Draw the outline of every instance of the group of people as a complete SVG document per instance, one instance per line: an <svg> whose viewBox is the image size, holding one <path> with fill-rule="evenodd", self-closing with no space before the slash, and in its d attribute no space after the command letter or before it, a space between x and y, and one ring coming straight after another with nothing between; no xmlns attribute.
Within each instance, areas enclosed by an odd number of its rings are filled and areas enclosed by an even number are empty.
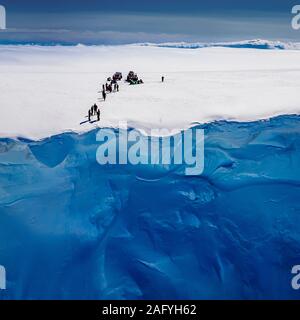
<svg viewBox="0 0 300 320"><path fill-rule="evenodd" d="M110 93L115 92L119 92L120 87L119 86L119 85L116 79L111 80L111 78L108 78L109 83L103 84L102 87L102 97L105 102L107 97L107 92Z"/></svg>
<svg viewBox="0 0 300 320"><path fill-rule="evenodd" d="M106 83L106 84L102 86L102 91L103 99L106 100L106 92L112 93L114 90L114 92L118 92L119 90L119 83L118 85L117 81L112 80L110 83Z"/></svg>
<svg viewBox="0 0 300 320"><path fill-rule="evenodd" d="M99 107L96 105L98 104L94 104L88 111L88 118L90 123L91 121L92 116L97 116L97 121L100 121L100 117L101 113Z"/></svg>
<svg viewBox="0 0 300 320"><path fill-rule="evenodd" d="M107 96L107 92L110 93L115 92L119 92L119 88L120 88L117 80L115 79L108 78L108 83L102 85L102 95L103 101L106 101ZM92 118L94 116L98 117L97 118L97 121L100 121L101 112L97 104L95 104L89 109L88 114L88 119L90 123ZM165 81L165 77L163 76L162 75L161 81L163 82ZM141 81L138 83L143 83L143 81L142 80L138 80Z"/></svg>
<svg viewBox="0 0 300 320"><path fill-rule="evenodd" d="M110 83L103 84L102 87L102 97L105 102L107 97L107 92L110 93L115 92L119 92L119 87L120 89L118 82L115 80L111 80ZM94 104L88 111L88 121L91 122L93 116L95 116L97 117L97 121L100 121L101 112L97 104Z"/></svg>

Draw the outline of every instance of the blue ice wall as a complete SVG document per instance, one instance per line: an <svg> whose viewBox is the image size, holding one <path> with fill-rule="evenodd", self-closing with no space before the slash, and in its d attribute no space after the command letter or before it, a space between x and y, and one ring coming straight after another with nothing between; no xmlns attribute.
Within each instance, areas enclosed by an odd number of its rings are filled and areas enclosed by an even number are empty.
<svg viewBox="0 0 300 320"><path fill-rule="evenodd" d="M185 176L183 166L100 166L96 161L96 130L82 135L67 133L39 141L0 139L0 265L5 266L7 274L7 291L0 291L0 299L225 299L299 299L300 293L291 288L291 267L300 263L300 116L282 116L271 120L248 123L218 122L200 126L205 129L205 170L202 176Z"/></svg>

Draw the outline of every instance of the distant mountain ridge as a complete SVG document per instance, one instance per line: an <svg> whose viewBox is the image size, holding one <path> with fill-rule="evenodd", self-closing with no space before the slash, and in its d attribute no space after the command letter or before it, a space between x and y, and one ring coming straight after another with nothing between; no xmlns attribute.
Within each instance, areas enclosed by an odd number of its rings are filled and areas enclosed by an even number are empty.
<svg viewBox="0 0 300 320"><path fill-rule="evenodd" d="M176 42L154 43L149 42L141 43L137 43L119 44L122 45L130 45L147 46L156 47L173 48L192 49L196 49L212 47L238 48L253 49L276 50L300 50L300 42L292 42L274 41L258 39L248 40L232 42L213 42L209 43L201 42ZM27 45L38 46L79 46L77 45L86 46L104 46L109 44L76 43L70 42L61 42L33 41L25 41L3 40L0 39L0 45Z"/></svg>
<svg viewBox="0 0 300 320"><path fill-rule="evenodd" d="M288 50L300 50L300 43L275 41L257 39L255 40L249 40L233 42L206 43L191 43L185 42L171 43L173 42L157 44L151 43L144 43L140 45L147 46L153 46L171 48L197 49L201 48L214 47L240 48L253 49L257 49Z"/></svg>

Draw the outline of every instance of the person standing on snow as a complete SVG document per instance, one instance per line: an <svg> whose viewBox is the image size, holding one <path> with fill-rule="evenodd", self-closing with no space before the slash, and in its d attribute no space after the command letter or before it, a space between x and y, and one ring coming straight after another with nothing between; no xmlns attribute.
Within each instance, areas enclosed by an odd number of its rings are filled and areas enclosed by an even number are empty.
<svg viewBox="0 0 300 320"><path fill-rule="evenodd" d="M105 91L103 89L102 94L102 95L104 102L106 100L106 96L107 96Z"/></svg>
<svg viewBox="0 0 300 320"><path fill-rule="evenodd" d="M92 116L97 114L97 106L95 103L92 107Z"/></svg>
<svg viewBox="0 0 300 320"><path fill-rule="evenodd" d="M97 121L100 121L100 110L98 108L97 113Z"/></svg>

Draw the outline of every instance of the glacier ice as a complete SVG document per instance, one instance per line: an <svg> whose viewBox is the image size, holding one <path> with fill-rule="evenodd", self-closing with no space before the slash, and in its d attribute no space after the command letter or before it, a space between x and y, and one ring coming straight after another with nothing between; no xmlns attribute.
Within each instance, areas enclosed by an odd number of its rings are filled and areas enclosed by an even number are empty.
<svg viewBox="0 0 300 320"><path fill-rule="evenodd" d="M151 46L169 48L194 49L213 47L234 48L252 49L275 50L300 50L300 42L289 42L275 41L259 39L250 40L231 42L209 43L203 43L199 42L193 43L184 42L154 43L143 43L139 45L146 46Z"/></svg>
<svg viewBox="0 0 300 320"><path fill-rule="evenodd" d="M300 262L300 117L291 115L274 118L269 120L245 123L220 121L198 126L205 130L205 170L202 176L185 176L183 166L148 166L114 165L100 166L96 161L96 130L83 134L65 133L39 141L20 139L0 139L0 262L7 270L7 290L0 292L0 299L241 299L298 299L300 293L291 288L291 268Z"/></svg>

